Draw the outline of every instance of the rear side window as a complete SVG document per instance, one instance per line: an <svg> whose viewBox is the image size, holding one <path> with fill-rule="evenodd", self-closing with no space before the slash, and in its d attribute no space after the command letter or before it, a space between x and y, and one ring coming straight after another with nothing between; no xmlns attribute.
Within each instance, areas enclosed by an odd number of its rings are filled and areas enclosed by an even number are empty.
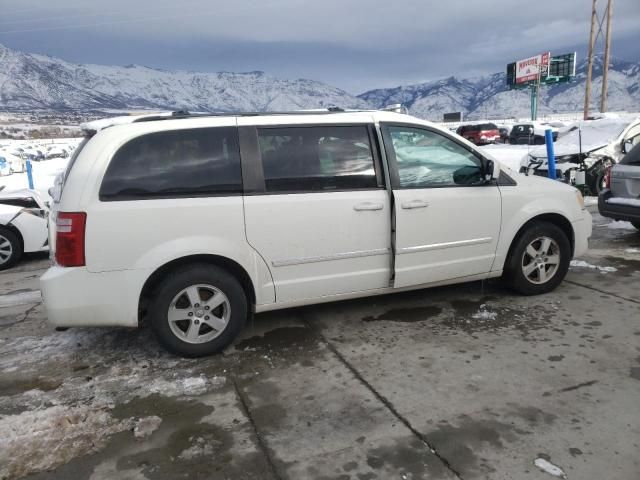
<svg viewBox="0 0 640 480"><path fill-rule="evenodd" d="M241 169L236 127L218 127L210 128L169 131L149 134L136 138L125 144L114 156L105 174L100 191L100 200L105 201L204 196L237 193L242 193Z"/></svg>
<svg viewBox="0 0 640 480"><path fill-rule="evenodd" d="M640 143L638 143L624 156L620 162L620 164L625 165L640 165Z"/></svg>
<svg viewBox="0 0 640 480"><path fill-rule="evenodd" d="M367 126L361 126L329 126L270 128L263 128L258 130L259 145L264 174L266 192L329 191L333 190L378 188L378 184Z"/></svg>

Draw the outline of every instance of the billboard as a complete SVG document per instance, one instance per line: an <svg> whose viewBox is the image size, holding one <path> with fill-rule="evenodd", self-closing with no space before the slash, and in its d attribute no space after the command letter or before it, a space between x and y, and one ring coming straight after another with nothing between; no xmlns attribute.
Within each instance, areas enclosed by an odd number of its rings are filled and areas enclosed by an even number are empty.
<svg viewBox="0 0 640 480"><path fill-rule="evenodd" d="M576 52L565 54L552 56L544 64L542 57L546 54L542 54L532 58L510 63L507 65L506 74L507 87L510 89L518 89L527 88L538 83L537 69L536 65L542 64L543 67L539 81L543 85L549 85L569 82L576 76ZM532 69L528 76L523 74L528 67ZM519 74L518 81L516 81L517 72ZM524 65L530 61L530 65ZM539 56L540 61L536 62ZM529 77L529 81L524 79Z"/></svg>
<svg viewBox="0 0 640 480"><path fill-rule="evenodd" d="M536 80L540 77L546 77L548 73L549 62L550 58L550 52L545 52L545 53L521 60L516 61L515 78L515 83L518 84L529 82L533 80Z"/></svg>

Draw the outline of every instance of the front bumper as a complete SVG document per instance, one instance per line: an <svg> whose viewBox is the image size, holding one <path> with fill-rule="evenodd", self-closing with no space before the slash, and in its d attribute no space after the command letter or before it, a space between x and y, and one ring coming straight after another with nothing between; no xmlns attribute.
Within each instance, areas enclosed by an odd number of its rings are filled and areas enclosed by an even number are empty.
<svg viewBox="0 0 640 480"><path fill-rule="evenodd" d="M88 272L84 267L69 268L53 266L44 273L40 280L40 286L49 324L58 327L111 326L123 326L134 327L138 326L138 307L141 290L145 280L150 273L145 270L129 270L95 273Z"/></svg>
<svg viewBox="0 0 640 480"><path fill-rule="evenodd" d="M586 253L588 249L588 240L592 234L592 216L586 209L582 211L582 218L571 223L574 231L574 249L573 256L576 257L580 256Z"/></svg>
<svg viewBox="0 0 640 480"><path fill-rule="evenodd" d="M640 208L635 206L630 205L610 204L606 201L613 196L610 189L604 189L600 194L598 198L598 209L600 214L605 217L611 218L615 220L629 221L636 222L640 221Z"/></svg>

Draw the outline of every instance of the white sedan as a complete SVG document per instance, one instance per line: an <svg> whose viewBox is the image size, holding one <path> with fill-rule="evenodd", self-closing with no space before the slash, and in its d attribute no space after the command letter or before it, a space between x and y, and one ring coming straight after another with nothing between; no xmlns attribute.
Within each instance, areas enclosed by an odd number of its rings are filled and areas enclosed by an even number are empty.
<svg viewBox="0 0 640 480"><path fill-rule="evenodd" d="M0 271L11 267L17 263L25 252L49 251L47 222L49 209L47 205L36 190L24 189L7 193L0 192Z"/></svg>

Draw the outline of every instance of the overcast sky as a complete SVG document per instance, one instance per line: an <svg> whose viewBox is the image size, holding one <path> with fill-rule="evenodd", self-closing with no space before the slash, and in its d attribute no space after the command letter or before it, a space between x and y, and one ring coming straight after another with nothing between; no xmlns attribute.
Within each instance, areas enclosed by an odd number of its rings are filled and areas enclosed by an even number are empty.
<svg viewBox="0 0 640 480"><path fill-rule="evenodd" d="M310 78L327 82L356 94L372 88L414 83L455 75L468 76L505 70L506 63L545 51L559 54L577 50L580 57L584 58L589 32L591 0L401 0L386 1L366 0L112 0L95 2L88 0L0 0L0 43L23 51L47 54L75 62L125 65L134 63L159 68L204 71L262 71L285 78ZM614 0L612 55L623 59L640 61L640 0Z"/></svg>

